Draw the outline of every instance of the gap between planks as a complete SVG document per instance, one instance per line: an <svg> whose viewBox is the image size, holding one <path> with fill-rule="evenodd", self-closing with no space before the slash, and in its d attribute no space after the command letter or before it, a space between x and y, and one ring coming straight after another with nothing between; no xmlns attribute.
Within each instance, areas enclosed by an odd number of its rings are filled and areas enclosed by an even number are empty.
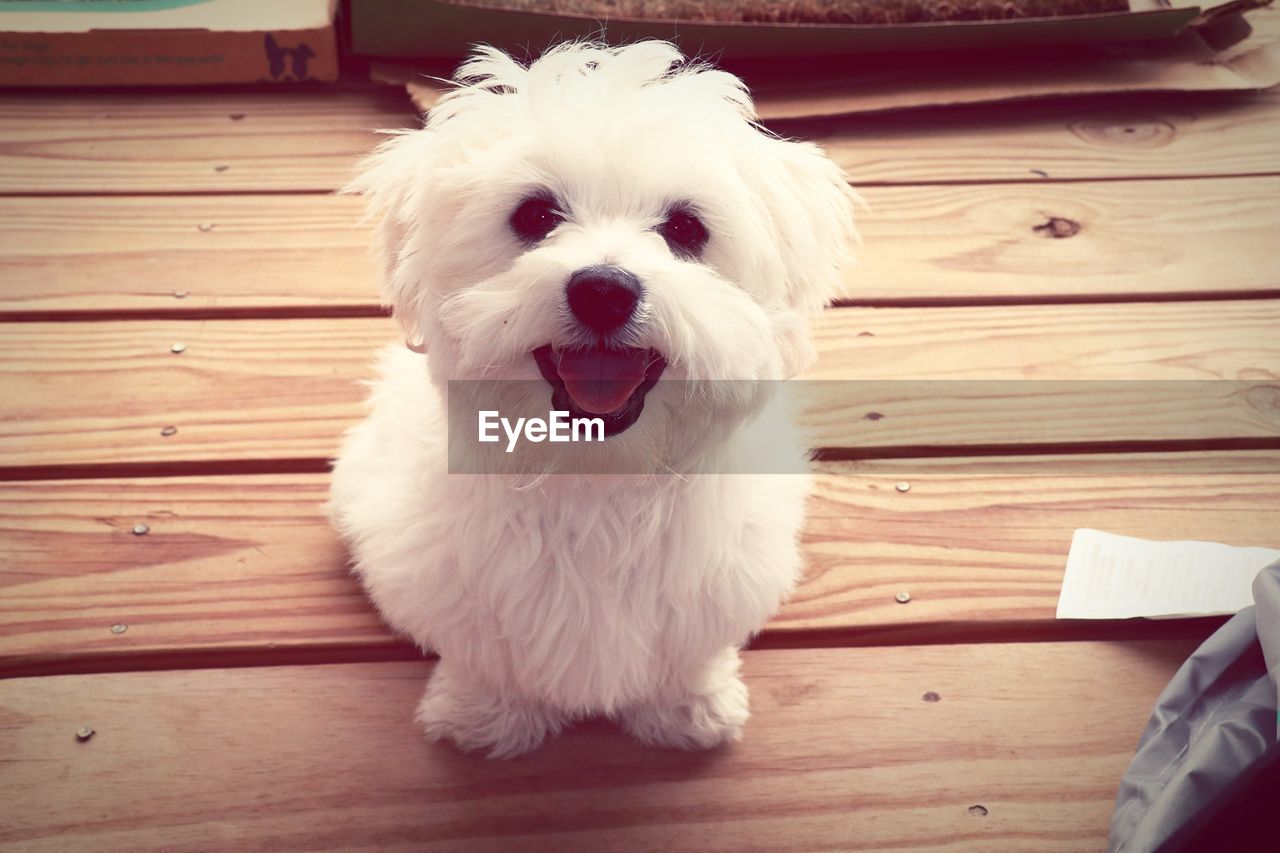
<svg viewBox="0 0 1280 853"><path fill-rule="evenodd" d="M956 623L942 622L917 622L905 628L859 629L762 630L743 647L747 651L1030 644L1178 641L1201 643L1225 623L1228 617L1202 617L1162 620L1140 625L1134 621L1074 621L1046 631L1044 623L1035 620ZM362 644L343 643L304 645L275 644L268 646L250 645L173 651L67 654L0 659L0 683L9 679L102 674L390 663L439 659L433 652L419 650L409 640L392 638L385 642Z"/></svg>
<svg viewBox="0 0 1280 853"><path fill-rule="evenodd" d="M128 320L174 320L178 321L296 319L325 319L391 317L390 309L375 304L344 306L319 305L291 307L163 308L100 310L92 309L63 309L43 311L7 311L0 301L0 322L27 323L86 323ZM1280 288L1249 290L1179 291L1162 293L1062 294L1015 296L929 297L913 298L861 299L844 298L835 300L829 308L947 308L1070 305L1098 305L1136 303L1269 301L1280 299Z"/></svg>
<svg viewBox="0 0 1280 853"><path fill-rule="evenodd" d="M817 447L810 451L816 462L849 462L891 460L943 459L963 460L980 458L1058 456L1062 457L1160 455L1175 453L1265 452L1280 449L1280 437L1237 438L1223 437L1218 439L1129 441L1102 440L1093 442L1023 444L1015 442L1001 444L927 445L888 445L877 447ZM70 480L110 480L124 478L164 479L197 476L229 477L263 475L326 474L332 469L333 457L205 460L181 460L147 463L133 462L19 466L0 466L0 482L40 482Z"/></svg>
<svg viewBox="0 0 1280 853"><path fill-rule="evenodd" d="M851 184L859 190L895 188L963 187L1007 187L1121 183L1130 184L1159 181L1191 182L1229 178L1248 179L1280 177L1280 163L1275 168L1262 171L1229 171L1200 174L1147 174L1058 178L1046 177L1030 177L955 179L939 178L915 180L866 180ZM315 196L330 196L338 193L339 189L322 187L306 188L256 189L248 187L240 189L182 189L168 190L154 189L137 191L81 190L56 190L0 191L0 199L104 199L135 198L139 199L264 197Z"/></svg>

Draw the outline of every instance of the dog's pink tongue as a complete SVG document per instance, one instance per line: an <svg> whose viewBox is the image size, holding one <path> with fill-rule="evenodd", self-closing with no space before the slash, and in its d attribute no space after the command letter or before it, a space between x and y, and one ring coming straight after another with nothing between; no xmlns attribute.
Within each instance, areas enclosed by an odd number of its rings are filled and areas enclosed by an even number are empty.
<svg viewBox="0 0 1280 853"><path fill-rule="evenodd" d="M570 397L579 408L591 414L609 414L621 408L645 379L649 356L645 349L617 350L596 349L558 352L557 371Z"/></svg>

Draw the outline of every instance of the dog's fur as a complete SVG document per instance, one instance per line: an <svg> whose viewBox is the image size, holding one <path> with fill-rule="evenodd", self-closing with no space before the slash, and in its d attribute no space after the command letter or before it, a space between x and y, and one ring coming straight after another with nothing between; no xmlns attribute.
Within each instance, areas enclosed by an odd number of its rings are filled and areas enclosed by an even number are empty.
<svg viewBox="0 0 1280 853"><path fill-rule="evenodd" d="M809 323L839 290L852 249L854 196L839 169L812 144L782 140L760 129L744 85L727 73L685 62L667 42L641 42L620 48L580 42L554 48L526 68L495 49L482 49L457 72L457 86L432 111L424 129L398 134L374 153L351 188L367 197L378 221L385 294L410 341L426 341L429 357L397 346L384 354L367 419L349 433L334 469L331 511L369 594L390 625L441 656L417 713L428 736L505 757L529 750L575 717L608 714L646 743L703 749L738 737L749 712L737 651L790 593L801 567L797 544L809 483L806 475L747 474L752 456L765 447L804 470L807 449L796 431L761 422L774 382L720 383L691 400L679 380L778 380L800 373L813 359ZM645 295L624 343L660 351L669 365L633 427L581 452L585 465L622 459L679 461L686 476L551 474L528 484L513 476L449 474L445 451L444 385L448 379L541 379L530 352L545 344L572 345L585 335L565 308L565 282L575 270L605 262L629 270L643 283ZM674 203L696 207L711 236L700 258L681 258L654 230ZM567 219L536 246L517 240L508 222L522 198L550 191ZM501 408L546 416L550 392L533 402L513 393Z"/></svg>

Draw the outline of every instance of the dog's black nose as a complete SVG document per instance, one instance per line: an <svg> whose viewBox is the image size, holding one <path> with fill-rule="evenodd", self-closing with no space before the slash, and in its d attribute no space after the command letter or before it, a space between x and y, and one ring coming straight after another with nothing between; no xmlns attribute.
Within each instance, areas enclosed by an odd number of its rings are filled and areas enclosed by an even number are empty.
<svg viewBox="0 0 1280 853"><path fill-rule="evenodd" d="M570 277L566 287L567 302L572 313L583 325L600 334L605 334L615 331L623 326L633 317L642 293L642 288L638 279L629 272L612 266L594 266L579 270Z"/></svg>

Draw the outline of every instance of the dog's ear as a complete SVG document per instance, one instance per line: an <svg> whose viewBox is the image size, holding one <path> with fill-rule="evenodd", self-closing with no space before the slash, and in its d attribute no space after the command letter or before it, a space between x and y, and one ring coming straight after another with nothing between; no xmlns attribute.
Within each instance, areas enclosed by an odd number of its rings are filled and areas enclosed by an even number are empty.
<svg viewBox="0 0 1280 853"><path fill-rule="evenodd" d="M815 144L762 135L760 140L765 148L757 178L773 221L777 246L784 273L784 301L792 316L778 332L789 376L802 372L813 361L814 353L809 337L809 326L831 302L847 294L846 280L859 240L853 213L864 204L848 182L844 172Z"/></svg>
<svg viewBox="0 0 1280 853"><path fill-rule="evenodd" d="M771 192L772 210L780 238L780 249L787 274L787 300L789 304L808 313L815 313L846 293L845 280L859 240L854 220L855 210L863 204L842 170L816 144L775 138L765 138L778 166L773 172Z"/></svg>
<svg viewBox="0 0 1280 853"><path fill-rule="evenodd" d="M479 46L454 75L455 86L438 99L421 129L391 132L391 136L360 164L357 175L341 192L365 196L368 202L366 221L377 221L376 246L381 264L383 300L392 307L409 343L423 344L421 327L427 300L432 297L431 281L421 280L430 266L421 245L448 232L461 196L448 179L454 164L465 159L471 147L455 121L463 113L518 89L527 78L527 70L496 48Z"/></svg>
<svg viewBox="0 0 1280 853"><path fill-rule="evenodd" d="M269 65L269 71L273 79L279 77L284 70L284 57L278 44L271 33L266 33L264 37L264 47Z"/></svg>
<svg viewBox="0 0 1280 853"><path fill-rule="evenodd" d="M437 206L433 203L434 183L432 174L440 159L435 130L425 129L397 131L360 164L357 176L343 188L342 193L362 195L367 203L364 221L376 223L375 244L381 275L381 292L384 303L391 307L408 341L421 341L420 321L426 289L413 272L413 265L408 262L416 252L411 240L422 227L428 224Z"/></svg>

